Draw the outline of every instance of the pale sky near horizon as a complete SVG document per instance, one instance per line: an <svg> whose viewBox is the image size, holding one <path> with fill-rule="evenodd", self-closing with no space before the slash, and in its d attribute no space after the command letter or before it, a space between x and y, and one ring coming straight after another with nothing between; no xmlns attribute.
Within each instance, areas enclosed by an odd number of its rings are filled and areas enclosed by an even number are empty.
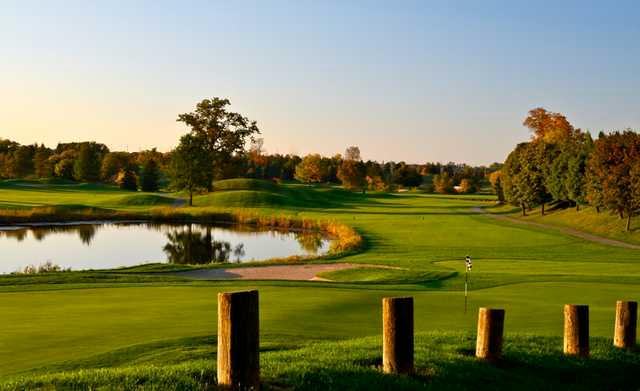
<svg viewBox="0 0 640 391"><path fill-rule="evenodd" d="M341 154L348 145L359 145L364 159L405 161L415 163L433 161L484 164L503 160L516 143L530 138L521 123L528 110L540 106L564 113L575 126L593 131L631 128L640 129L640 22L639 1L540 1L535 3L510 1L368 1L257 1L253 2L81 1L0 1L0 136L24 143L42 142L53 147L57 142L96 140L115 150L171 149L186 129L174 121L179 113L191 111L198 100L215 96L230 98L232 109L258 121L267 152Z"/></svg>

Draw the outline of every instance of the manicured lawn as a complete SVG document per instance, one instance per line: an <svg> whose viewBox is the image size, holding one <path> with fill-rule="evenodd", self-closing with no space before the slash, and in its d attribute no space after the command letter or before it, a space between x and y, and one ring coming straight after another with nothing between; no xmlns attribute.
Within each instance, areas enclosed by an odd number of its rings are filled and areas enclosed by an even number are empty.
<svg viewBox="0 0 640 391"><path fill-rule="evenodd" d="M3 327L0 336L0 376L35 375L52 371L104 367L123 367L119 371L148 371L149 378L175 373L173 379L202 377L198 384L212 380L209 368L215 368L216 294L221 291L251 288L260 289L261 331L265 375L273 385L318 389L332 376L338 385L353 374L364 385L399 385L409 387L442 386L449 375L463 389L474 383L455 374L453 369L469 370L484 379L491 373L511 385L522 383L536 389L536 367L555 386L562 389L568 375L583 367L617 376L616 366L638 368L637 356L617 356L607 349L613 328L614 303L619 299L638 299L640 295L640 251L589 242L553 231L498 221L474 212L473 207L492 205L480 197L443 197L417 193L360 195L328 187L309 187L300 185L264 186L241 182L220 185L220 191L196 198L194 211L242 208L268 214L284 214L313 219L334 219L354 226L366 240L364 251L337 259L346 262L389 265L400 269L356 269L327 274L336 283L286 282L198 282L170 281L155 268L147 268L141 276L132 271L118 280L96 272L26 279L0 276L0 311ZM0 207L20 208L45 205L77 205L143 212L172 200L173 194L135 194L93 185L32 187L0 182ZM379 359L380 301L383 296L414 295L416 331L424 333L416 355L424 378L397 380L381 377L375 368ZM493 306L507 309L505 328L513 343L514 372L482 366L463 354L472 344L478 306ZM598 338L600 360L586 365L563 363L558 359L562 329L562 305L566 303L590 304L592 334ZM472 255L474 262L467 315L463 312L464 255ZM90 376L127 376L116 372L101 375L96 372ZM335 349L348 352L335 358Z"/></svg>

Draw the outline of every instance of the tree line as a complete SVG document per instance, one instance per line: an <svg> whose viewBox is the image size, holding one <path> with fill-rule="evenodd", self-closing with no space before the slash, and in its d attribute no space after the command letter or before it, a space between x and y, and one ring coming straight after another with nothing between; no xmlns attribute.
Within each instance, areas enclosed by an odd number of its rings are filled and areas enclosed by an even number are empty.
<svg viewBox="0 0 640 391"><path fill-rule="evenodd" d="M420 188L428 192L451 193L474 193L502 166L498 162L488 167L476 167L451 162L447 163L410 164L403 162L388 162L364 161L357 146L348 147L344 153L328 157L313 153L303 157L292 154L266 154L257 123L238 113L231 111L229 99L213 98L200 101L192 112L180 114L176 120L185 124L190 131L181 137L177 147L165 154L154 149L140 152L110 151L106 145L94 142L62 143L51 149L41 144L21 145L13 141L0 139L0 179L25 178L58 178L75 181L112 183L129 190L155 191L162 187L188 192L192 204L193 194L211 191L215 180L240 177L286 181L295 180L307 184L320 183L342 184L346 188L363 192L368 190L389 191L398 188Z"/></svg>
<svg viewBox="0 0 640 391"><path fill-rule="evenodd" d="M117 184L122 188L130 190L157 191L160 185L162 168L168 163L166 155L155 150L156 149L132 153L116 151L110 151L106 145L94 142L59 143L55 148L48 148L42 144L22 145L16 142L0 138L0 179L49 178L55 178L85 182L100 182Z"/></svg>
<svg viewBox="0 0 640 391"><path fill-rule="evenodd" d="M604 209L616 214L622 219L626 218L626 231L630 230L632 217L636 215L640 209L640 135L632 130L618 131L608 133L600 132L595 141L589 133L573 127L564 115L541 108L537 108L530 111L522 124L532 131L532 139L528 142L518 144L508 156L502 169L494 174L493 183L495 182L500 198L520 207L523 215L534 206L540 205L543 216L546 204L553 203L559 206L574 206L578 212L581 205L590 204L599 212Z"/></svg>

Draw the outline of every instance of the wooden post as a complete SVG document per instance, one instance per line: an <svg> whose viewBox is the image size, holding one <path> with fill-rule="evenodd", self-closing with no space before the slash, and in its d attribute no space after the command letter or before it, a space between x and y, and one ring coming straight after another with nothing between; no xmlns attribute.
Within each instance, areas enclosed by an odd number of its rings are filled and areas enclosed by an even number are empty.
<svg viewBox="0 0 640 391"><path fill-rule="evenodd" d="M383 370L386 373L401 374L411 374L414 370L414 330L413 307L413 297L400 297L398 298L383 298L382 302L383 312Z"/></svg>
<svg viewBox="0 0 640 391"><path fill-rule="evenodd" d="M585 357L589 355L589 309L587 305L570 305L568 304L564 306L564 353L567 355L576 355Z"/></svg>
<svg viewBox="0 0 640 391"><path fill-rule="evenodd" d="M492 361L498 360L502 356L502 351L504 324L505 311L502 309L480 308L478 316L476 351L476 357Z"/></svg>
<svg viewBox="0 0 640 391"><path fill-rule="evenodd" d="M250 291L218 293L218 336L217 367L218 385L234 389L247 389L258 390L260 385L259 354L259 296L257 290Z"/></svg>
<svg viewBox="0 0 640 391"><path fill-rule="evenodd" d="M617 301L616 306L615 331L614 336L614 346L619 348L630 349L635 347L636 341L637 313L637 302L631 301Z"/></svg>

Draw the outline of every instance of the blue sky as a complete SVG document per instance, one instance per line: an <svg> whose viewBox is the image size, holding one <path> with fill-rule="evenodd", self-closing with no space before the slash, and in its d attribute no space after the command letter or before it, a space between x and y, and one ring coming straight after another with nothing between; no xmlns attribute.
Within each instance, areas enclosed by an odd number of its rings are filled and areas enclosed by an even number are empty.
<svg viewBox="0 0 640 391"><path fill-rule="evenodd" d="M174 120L179 113L190 111L198 100L214 96L229 97L234 108L259 122L268 152L307 154L312 151L330 155L359 144L364 158L416 162L451 160L479 164L501 161L516 143L530 137L521 123L529 109L540 106L564 113L575 126L594 131L640 127L640 23L640 3L572 1L554 2L477 1L409 2L302 1L276 2L143 2L119 1L87 2L59 1L36 2L0 0L0 136L26 143L42 141L52 146L59 141L97 140L117 149L172 148L185 128Z"/></svg>

